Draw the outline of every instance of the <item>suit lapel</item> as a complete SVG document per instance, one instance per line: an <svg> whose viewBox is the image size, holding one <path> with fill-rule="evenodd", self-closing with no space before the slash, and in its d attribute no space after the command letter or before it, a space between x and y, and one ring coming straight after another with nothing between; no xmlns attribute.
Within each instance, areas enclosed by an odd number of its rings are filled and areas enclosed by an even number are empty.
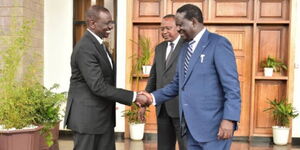
<svg viewBox="0 0 300 150"><path fill-rule="evenodd" d="M164 46L163 44L162 49L159 50L159 54L158 54L160 57L160 63L161 61L160 65L162 65L162 67L164 70L161 71L164 71L165 69L166 67L166 54L168 43L169 42L164 42Z"/></svg>
<svg viewBox="0 0 300 150"><path fill-rule="evenodd" d="M105 45L99 43L95 37L88 31L86 31L86 34L91 40L95 46L97 50L100 54L102 59L104 59L104 60L111 70L111 65L108 58L105 50L103 46ZM110 57L111 57L110 53L109 56ZM115 66L114 67L115 69Z"/></svg>
<svg viewBox="0 0 300 150"><path fill-rule="evenodd" d="M200 55L203 54L204 51L207 47L210 41L208 39L209 32L206 30L199 42L190 60L188 70L186 76L184 80L183 87L193 71L194 67L198 60L199 58L200 60Z"/></svg>
<svg viewBox="0 0 300 150"><path fill-rule="evenodd" d="M178 58L174 56L177 56L179 54L183 41L183 39L180 39L177 44L175 48L173 53L172 54L170 60L170 64L169 62L168 67L167 65L165 71L167 71L170 67L172 63L173 65L173 62ZM166 56L166 53L165 54Z"/></svg>

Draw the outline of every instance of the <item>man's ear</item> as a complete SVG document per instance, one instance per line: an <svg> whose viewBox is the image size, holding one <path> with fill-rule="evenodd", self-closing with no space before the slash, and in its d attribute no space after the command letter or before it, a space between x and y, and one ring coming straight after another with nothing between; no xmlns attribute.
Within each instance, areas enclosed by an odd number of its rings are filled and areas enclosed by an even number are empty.
<svg viewBox="0 0 300 150"><path fill-rule="evenodd" d="M96 28L95 23L95 21L93 20L89 20L87 26L91 28L91 29L95 29Z"/></svg>
<svg viewBox="0 0 300 150"><path fill-rule="evenodd" d="M198 20L197 19L193 17L192 20L191 20L194 27L196 26L197 23L198 25Z"/></svg>

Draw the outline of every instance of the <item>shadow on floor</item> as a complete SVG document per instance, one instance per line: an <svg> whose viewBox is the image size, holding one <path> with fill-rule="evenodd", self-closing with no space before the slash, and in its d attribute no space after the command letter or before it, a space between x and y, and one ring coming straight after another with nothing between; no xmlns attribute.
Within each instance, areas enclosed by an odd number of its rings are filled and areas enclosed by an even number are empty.
<svg viewBox="0 0 300 150"><path fill-rule="evenodd" d="M231 150L300 150L300 146L290 146L292 145L280 146L274 145L269 142L255 142L251 143L242 141L234 141L231 147ZM118 139L117 141L116 139L116 150L157 150L157 145L155 140L134 141L133 141L129 139L122 140ZM73 142L71 137L63 137L59 139L59 146L60 150L73 150Z"/></svg>

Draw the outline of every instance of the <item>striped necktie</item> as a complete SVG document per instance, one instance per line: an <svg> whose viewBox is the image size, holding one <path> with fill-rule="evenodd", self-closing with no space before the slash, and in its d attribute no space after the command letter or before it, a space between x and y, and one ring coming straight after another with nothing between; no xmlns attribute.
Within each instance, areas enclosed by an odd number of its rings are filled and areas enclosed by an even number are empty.
<svg viewBox="0 0 300 150"><path fill-rule="evenodd" d="M193 53L192 46L195 42L194 40L193 40L189 42L188 45L187 52L185 57L184 66L184 77L185 77L188 70L189 63L190 59L191 58Z"/></svg>

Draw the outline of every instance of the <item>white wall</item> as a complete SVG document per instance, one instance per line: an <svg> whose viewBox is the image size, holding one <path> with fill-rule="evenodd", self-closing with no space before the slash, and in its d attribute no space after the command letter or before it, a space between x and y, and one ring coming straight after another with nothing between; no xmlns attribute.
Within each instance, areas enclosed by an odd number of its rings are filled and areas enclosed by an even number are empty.
<svg viewBox="0 0 300 150"><path fill-rule="evenodd" d="M294 27L296 28L295 33L294 32L295 36L294 42L295 44L295 63L294 82L294 95L293 104L296 108L300 113L300 28L299 30L300 24L300 2L297 0L298 1L294 1L294 14L296 19L294 23L295 23ZM299 138L300 136L300 116L299 116L293 120L293 131L292 137L296 137Z"/></svg>
<svg viewBox="0 0 300 150"><path fill-rule="evenodd" d="M49 87L55 83L59 83L60 87L58 91L61 92L68 91L69 85L69 81L71 73L70 62L70 56L72 51L73 45L73 0L45 0L44 3L44 86Z"/></svg>
<svg viewBox="0 0 300 150"><path fill-rule="evenodd" d="M61 84L59 91L68 91L69 85L69 79L71 74L70 61L70 57L73 47L73 1L69 0L68 1L54 0L45 0L44 7L44 86L49 87L55 83ZM126 58L126 32L118 32L117 37L118 37L117 42L117 69L117 87L121 88L125 88ZM126 31L126 26L120 25L121 24L126 25L126 1L122 0L118 0L118 12L117 16L118 24L118 31ZM121 104L117 104L116 121L117 124L115 130L117 132L125 132L125 120L122 116L122 111L125 110L125 106ZM105 6L112 9L113 5L109 1L105 1Z"/></svg>
<svg viewBox="0 0 300 150"><path fill-rule="evenodd" d="M127 2L124 0L117 0L117 38L116 43L117 41L117 47L116 51L117 55L117 87L120 88L125 88L126 62L126 32L127 26L126 28L127 20L127 12L126 10L127 6ZM122 116L122 111L124 111L125 110L125 106L121 104L117 103L116 120L116 126L115 131L118 132L125 132L125 121L124 117L120 117Z"/></svg>

